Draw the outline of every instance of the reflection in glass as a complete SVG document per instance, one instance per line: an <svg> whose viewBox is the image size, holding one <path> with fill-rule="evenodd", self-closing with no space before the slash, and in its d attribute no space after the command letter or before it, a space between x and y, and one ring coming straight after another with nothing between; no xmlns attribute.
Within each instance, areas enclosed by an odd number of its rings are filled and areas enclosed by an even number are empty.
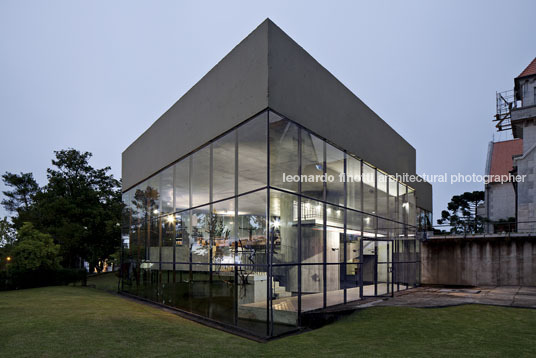
<svg viewBox="0 0 536 358"><path fill-rule="evenodd" d="M363 195L364 199L363 206L363 211L367 213L376 214L376 184L375 186L376 179L376 175L375 177L376 170L365 163L363 163L363 171L362 175L363 181Z"/></svg>
<svg viewBox="0 0 536 358"><path fill-rule="evenodd" d="M162 171L160 178L160 184L161 210L161 214L171 213L174 211L173 200L173 179L174 181L173 172L173 167L170 167Z"/></svg>
<svg viewBox="0 0 536 358"><path fill-rule="evenodd" d="M191 242L190 247L191 261L197 263L209 263L209 253L212 249L210 237L211 225L211 218L209 206L205 206L191 210L190 227Z"/></svg>
<svg viewBox="0 0 536 358"><path fill-rule="evenodd" d="M331 263L340 263L340 242L343 241L344 233L344 211L339 207L330 205L326 205L326 243L327 247L326 252L326 262ZM334 280L338 280L337 276Z"/></svg>
<svg viewBox="0 0 536 358"><path fill-rule="evenodd" d="M301 135L302 143L302 176L313 179L312 180L302 181L302 194L321 200L323 199L324 187L324 183L322 180L322 176L324 173L324 142L319 138L308 132L303 130Z"/></svg>
<svg viewBox="0 0 536 358"><path fill-rule="evenodd" d="M179 211L190 208L189 167L190 159L192 158L185 158L174 165L174 185L175 207L175 211Z"/></svg>
<svg viewBox="0 0 536 358"><path fill-rule="evenodd" d="M399 208L398 210L399 214L398 221L405 224L407 223L408 217L407 219L409 209L409 205L407 195L407 188L405 184L399 183L398 186L398 204Z"/></svg>
<svg viewBox="0 0 536 358"><path fill-rule="evenodd" d="M344 303L344 286L341 285L341 275L339 263L341 262L341 253L344 249L344 211L338 207L330 205L326 205L326 245L325 262L327 262L326 269L326 299L328 305L332 305Z"/></svg>
<svg viewBox="0 0 536 358"><path fill-rule="evenodd" d="M190 211L185 211L175 215L175 240L174 238L175 254L176 270L180 272L185 272L189 270L188 262L190 261L190 245L193 244L193 240L190 239L190 235L189 231L190 227Z"/></svg>
<svg viewBox="0 0 536 358"><path fill-rule="evenodd" d="M298 263L298 196L277 191L273 189L270 193L270 229L274 246L272 250L273 254L273 263Z"/></svg>
<svg viewBox="0 0 536 358"><path fill-rule="evenodd" d="M377 173L377 215L383 217L389 217L388 187L389 177L383 173L378 170Z"/></svg>
<svg viewBox="0 0 536 358"><path fill-rule="evenodd" d="M379 170L327 143L293 122L273 113L265 112L124 193L121 225L122 245L121 290L139 296L239 327L261 336L282 334L297 327L300 313L358 299L362 296L387 294L418 285L420 278L420 243L415 240L417 220L421 229L430 225L431 214L416 207L415 191ZM283 174L298 175L300 167L303 175L316 177L302 182L300 193L298 183L283 182ZM270 188L266 189L268 161L270 165ZM339 179L346 169L347 186ZM324 184L323 173L335 179Z"/></svg>
<svg viewBox="0 0 536 358"><path fill-rule="evenodd" d="M239 194L263 187L267 185L267 112L264 112L238 128L238 149L239 153L238 174L238 192Z"/></svg>
<svg viewBox="0 0 536 358"><path fill-rule="evenodd" d="M266 256L267 250L266 215L266 189L260 191L245 195L238 198L238 216L237 220L238 238L238 250L236 260L238 264L253 265L266 264L267 260Z"/></svg>
<svg viewBox="0 0 536 358"><path fill-rule="evenodd" d="M347 291L347 301L351 301L360 299L360 292L359 288L361 264L360 248L361 242L362 216L363 214L349 210L347 212L347 227L345 260L340 260L347 263L341 267L341 271L343 286Z"/></svg>
<svg viewBox="0 0 536 358"><path fill-rule="evenodd" d="M193 207L208 203L209 201L210 177L210 146L207 146L192 154L191 178L192 198L191 197Z"/></svg>
<svg viewBox="0 0 536 358"><path fill-rule="evenodd" d="M234 199L230 199L213 204L213 206L210 226L211 230L212 243L213 263L225 265L231 265L234 263L235 237L235 229L234 225L235 219L235 210Z"/></svg>
<svg viewBox="0 0 536 358"><path fill-rule="evenodd" d="M414 189L408 187L408 205L409 203L408 212L408 221L407 223L412 226L417 226L416 209L416 202L415 193Z"/></svg>
<svg viewBox="0 0 536 358"><path fill-rule="evenodd" d="M389 177L388 186L389 196L388 200L389 212L389 218L394 221L397 221L398 217L398 205L397 201L398 197L398 186L397 181L393 178Z"/></svg>
<svg viewBox="0 0 536 358"><path fill-rule="evenodd" d="M154 218L148 222L148 227L149 235L148 240L149 244L147 248L147 256L149 261L157 263L157 266L160 261L160 235L159 218Z"/></svg>
<svg viewBox="0 0 536 358"><path fill-rule="evenodd" d="M297 125L288 120L283 118L270 111L270 181L272 186L285 189L294 192L298 192L298 181L292 181L284 180L283 175L289 175L293 176L298 175L299 161L298 144L298 135L299 129Z"/></svg>
<svg viewBox="0 0 536 358"><path fill-rule="evenodd" d="M220 138L212 144L213 148L213 196L212 201L216 201L222 199L234 196L235 190L235 166L236 132L232 130L232 132Z"/></svg>
<svg viewBox="0 0 536 358"><path fill-rule="evenodd" d="M327 183L326 200L329 202L340 205L345 205L344 176L344 152L326 143L326 175L331 176Z"/></svg>
<svg viewBox="0 0 536 358"><path fill-rule="evenodd" d="M324 204L318 201L302 198L303 205L302 214L301 232L302 242L301 248L302 266L302 284L301 286L303 295L311 294L315 294L315 300L323 301L323 291L324 275L322 263L324 262L324 231L323 227L324 217Z"/></svg>
<svg viewBox="0 0 536 358"><path fill-rule="evenodd" d="M391 287L392 279L391 275L392 269L391 270L392 264L391 258L392 256L391 249L392 251L392 243L389 241L379 241L375 243L376 247L377 272L376 275L376 295L385 295L391 293Z"/></svg>
<svg viewBox="0 0 536 358"><path fill-rule="evenodd" d="M152 200L152 210L149 214L152 216L158 216L161 211L161 198L160 181L161 173L160 173L153 176L143 183L142 182L142 187L144 191L148 198Z"/></svg>
<svg viewBox="0 0 536 358"><path fill-rule="evenodd" d="M130 198L132 191L133 190L131 190L122 194L122 201L123 205L121 219L121 226L122 228L127 227L129 227L131 223L131 208L129 204L130 204Z"/></svg>
<svg viewBox="0 0 536 358"><path fill-rule="evenodd" d="M160 248L161 252L162 270L173 271L174 253L174 248L175 240L176 232L175 234L176 225L175 221L176 219L174 214L168 214L161 219L161 227L162 247Z"/></svg>
<svg viewBox="0 0 536 358"><path fill-rule="evenodd" d="M267 198L267 190L261 190L242 196L238 197L238 216L236 222L236 227L239 235L238 244L235 260L237 264L236 274L238 297L238 326L263 335L268 334L267 318L268 294L267 249L267 222L266 218Z"/></svg>
<svg viewBox="0 0 536 358"><path fill-rule="evenodd" d="M361 161L354 158L355 157L347 156L347 206L357 210L361 210L361 195L362 197L361 188Z"/></svg>
<svg viewBox="0 0 536 358"><path fill-rule="evenodd" d="M280 334L296 328L298 321L298 313L297 309L289 309L289 304L294 304L297 302L298 288L297 290L298 266L296 265L285 265L281 266L274 266L272 269L272 302L274 334Z"/></svg>

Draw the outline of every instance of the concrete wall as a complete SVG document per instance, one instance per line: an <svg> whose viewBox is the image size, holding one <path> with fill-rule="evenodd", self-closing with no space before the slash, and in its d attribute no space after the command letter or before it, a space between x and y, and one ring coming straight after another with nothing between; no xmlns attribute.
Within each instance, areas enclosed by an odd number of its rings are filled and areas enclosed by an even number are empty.
<svg viewBox="0 0 536 358"><path fill-rule="evenodd" d="M534 121L529 121L525 123L524 122L523 135L523 153L527 153L536 143L536 121L532 120Z"/></svg>
<svg viewBox="0 0 536 358"><path fill-rule="evenodd" d="M422 284L477 286L518 285L536 286L536 237L521 236L509 237L495 235L490 237L458 238L443 238L433 239L423 242L421 262L422 268Z"/></svg>
<svg viewBox="0 0 536 358"><path fill-rule="evenodd" d="M516 109L512 109L511 114L512 131L515 138L524 138L524 150L531 147L529 146L534 143L535 137L534 129L528 128L527 127L534 126L534 122L536 119L536 105L532 106L526 107L521 107ZM527 138L527 142L525 144L525 130L530 131Z"/></svg>
<svg viewBox="0 0 536 358"><path fill-rule="evenodd" d="M507 219L511 217L515 217L515 191L512 183L491 183L486 186L486 191L487 217L489 220L496 221L503 219Z"/></svg>
<svg viewBox="0 0 536 358"><path fill-rule="evenodd" d="M535 99L536 97L535 90L536 92L536 78L532 77L530 78L522 79L518 80L520 85L520 89L522 98L522 106L529 106L536 105Z"/></svg>
<svg viewBox="0 0 536 358"><path fill-rule="evenodd" d="M415 149L374 112L302 48L277 27L272 25L269 32L269 62L270 66L269 87L269 106L273 109L313 131L389 173L415 173Z"/></svg>
<svg viewBox="0 0 536 358"><path fill-rule="evenodd" d="M525 175L524 181L518 183L518 232L536 232L536 143L521 156L515 159L513 164L517 165L518 175Z"/></svg>
<svg viewBox="0 0 536 358"><path fill-rule="evenodd" d="M135 141L122 153L122 178L123 190L126 190L225 132L268 107L268 85L267 26L262 24L242 41Z"/></svg>
<svg viewBox="0 0 536 358"><path fill-rule="evenodd" d="M270 108L299 123L305 127L390 174L416 173L416 150L371 109L275 24L271 23L268 32L269 48L268 52L270 69L268 81L269 104ZM428 183L408 183L417 190L417 206L432 212L432 186Z"/></svg>

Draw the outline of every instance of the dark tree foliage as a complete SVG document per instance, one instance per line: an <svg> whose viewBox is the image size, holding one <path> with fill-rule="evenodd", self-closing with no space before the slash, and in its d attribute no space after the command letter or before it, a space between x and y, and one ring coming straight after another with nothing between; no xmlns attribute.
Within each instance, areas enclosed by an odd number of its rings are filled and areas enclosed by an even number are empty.
<svg viewBox="0 0 536 358"><path fill-rule="evenodd" d="M18 241L11 251L12 259L12 263L11 270L19 272L43 270L55 270L61 267L59 262L60 258L58 256L60 249L59 245L55 244L52 237L48 234L44 234L36 230L31 223L24 223L18 232Z"/></svg>
<svg viewBox="0 0 536 358"><path fill-rule="evenodd" d="M95 268L100 271L103 267L104 261L120 247L120 222L123 205L121 199L120 182L108 173L110 168L95 169L88 162L93 154L72 149L54 151L55 157L52 161L52 167L47 170L48 183L41 189L34 190L27 197L31 199L26 207L23 195L19 194L14 199L14 204L17 208L24 207L25 217L23 221L18 215L13 218L13 222L27 221L32 223L36 229L43 233L52 235L55 243L60 245L61 266L73 268L81 267L83 261L89 262L91 271ZM20 193L24 193L25 186L20 185ZM17 210L18 214L23 211Z"/></svg>
<svg viewBox="0 0 536 358"><path fill-rule="evenodd" d="M6 172L2 177L4 184L12 190L2 191L5 198L1 201L1 205L8 211L15 215L13 219L13 224L16 229L21 227L25 221L32 221L32 207L34 203L35 197L40 190L38 183L35 180L32 173L23 173L17 174Z"/></svg>
<svg viewBox="0 0 536 358"><path fill-rule="evenodd" d="M11 255L11 251L15 240L15 231L12 224L7 217L0 220L0 271L6 271L6 263L7 265L6 259Z"/></svg>
<svg viewBox="0 0 536 358"><path fill-rule="evenodd" d="M15 231L12 224L11 223L7 217L2 218L4 219L0 219L0 249L9 246L13 245L13 244L15 240ZM0 255L1 257L1 252Z"/></svg>
<svg viewBox="0 0 536 358"><path fill-rule="evenodd" d="M465 233L478 233L483 232L484 219L477 215L477 206L484 201L484 191L474 191L472 192L466 192L460 195L453 196L447 207L448 210L443 210L441 214L441 219L436 220L438 224L447 224L452 227L451 232L456 234Z"/></svg>

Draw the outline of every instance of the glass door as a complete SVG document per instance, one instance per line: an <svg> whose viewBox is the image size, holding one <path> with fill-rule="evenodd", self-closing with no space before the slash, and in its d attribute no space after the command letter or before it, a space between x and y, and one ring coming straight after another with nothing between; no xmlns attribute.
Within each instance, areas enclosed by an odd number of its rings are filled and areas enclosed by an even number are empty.
<svg viewBox="0 0 536 358"><path fill-rule="evenodd" d="M376 296L391 295L392 293L392 241L376 241L376 258L377 262L376 267L377 272L376 279Z"/></svg>
<svg viewBox="0 0 536 358"><path fill-rule="evenodd" d="M358 300L361 298L360 283L361 259L360 248L361 239L359 235L346 234L346 244L342 243L341 246L347 249L342 251L340 261L345 263L340 266L341 287L346 290L346 301L348 302ZM340 237L343 237L342 233Z"/></svg>
<svg viewBox="0 0 536 358"><path fill-rule="evenodd" d="M393 245L392 241L386 240L373 240L363 240L362 250L363 254L362 272L363 292L363 296L368 297L392 295L393 291L392 268L392 251Z"/></svg>

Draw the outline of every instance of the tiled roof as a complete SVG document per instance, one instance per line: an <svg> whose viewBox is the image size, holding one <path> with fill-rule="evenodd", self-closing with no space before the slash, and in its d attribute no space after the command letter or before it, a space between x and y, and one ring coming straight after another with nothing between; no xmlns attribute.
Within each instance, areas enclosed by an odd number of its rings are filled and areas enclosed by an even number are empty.
<svg viewBox="0 0 536 358"><path fill-rule="evenodd" d="M506 141L493 143L490 171L489 175L508 175L513 168L513 163L512 156L517 155L523 154L523 143L522 139L515 139Z"/></svg>
<svg viewBox="0 0 536 358"><path fill-rule="evenodd" d="M533 75L536 75L536 59L535 57L532 61L525 69L517 78Z"/></svg>

